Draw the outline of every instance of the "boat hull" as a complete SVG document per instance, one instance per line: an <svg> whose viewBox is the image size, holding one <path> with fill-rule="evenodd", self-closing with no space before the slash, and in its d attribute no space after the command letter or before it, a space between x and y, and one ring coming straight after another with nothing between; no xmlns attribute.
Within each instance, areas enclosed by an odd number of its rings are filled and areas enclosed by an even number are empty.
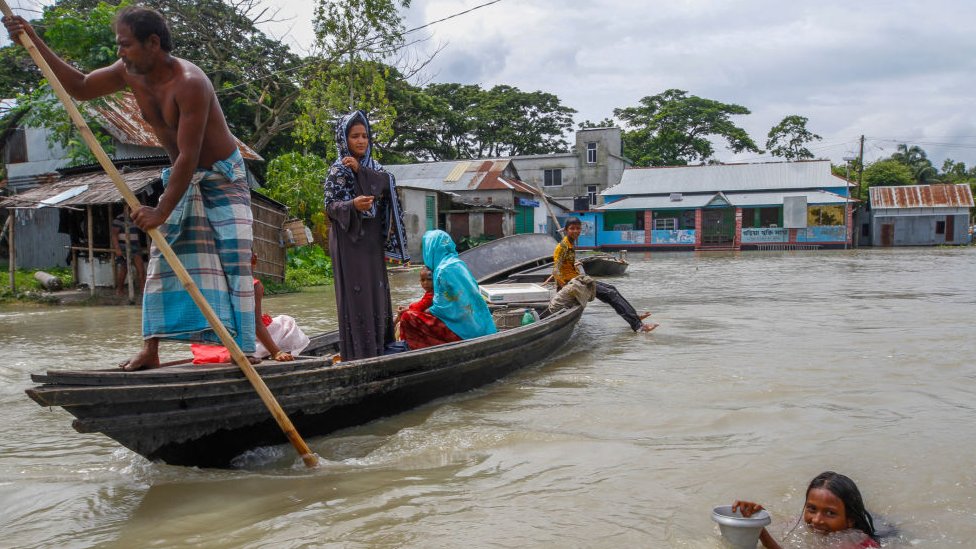
<svg viewBox="0 0 976 549"><path fill-rule="evenodd" d="M466 251L459 256L466 264L474 277L482 284L504 281L510 274L552 262L553 251L558 242L548 235L539 233L529 233L509 236L491 241Z"/></svg>
<svg viewBox="0 0 976 549"><path fill-rule="evenodd" d="M206 367L187 365L143 372L99 371L50 371L33 379L42 384L28 390L28 395L42 406L60 406L76 417L72 426L81 433L101 432L147 458L179 466L228 467L234 457L252 448L287 443L283 434L237 366ZM491 336L387 356L332 364L328 357L306 357L290 363L266 362L256 368L303 437L321 435L402 412L438 398L474 389L544 359L569 340L583 309L576 307L530 325L500 332ZM338 340L333 332L317 341L327 348Z"/></svg>
<svg viewBox="0 0 976 549"><path fill-rule="evenodd" d="M581 259L582 266L586 274L592 276L614 276L624 274L629 264L625 261L610 257L595 256L597 257L589 257Z"/></svg>

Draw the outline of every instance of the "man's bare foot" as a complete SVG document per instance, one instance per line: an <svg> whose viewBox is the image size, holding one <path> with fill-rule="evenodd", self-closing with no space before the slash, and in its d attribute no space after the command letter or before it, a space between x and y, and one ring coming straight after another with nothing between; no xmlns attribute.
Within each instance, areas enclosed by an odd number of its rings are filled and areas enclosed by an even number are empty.
<svg viewBox="0 0 976 549"><path fill-rule="evenodd" d="M262 359L252 356L248 355L246 357L250 363L250 364L255 365L262 363Z"/></svg>
<svg viewBox="0 0 976 549"><path fill-rule="evenodd" d="M655 323L644 323L638 331L638 332L643 333L651 332L652 331L658 327L659 327L659 324Z"/></svg>
<svg viewBox="0 0 976 549"><path fill-rule="evenodd" d="M144 348L144 349L130 359L119 364L120 368L125 371L133 371L156 368L160 367L160 364L158 354Z"/></svg>
<svg viewBox="0 0 976 549"><path fill-rule="evenodd" d="M648 311L649 312L645 312L639 315L638 318L642 321L652 315L652 313Z"/></svg>

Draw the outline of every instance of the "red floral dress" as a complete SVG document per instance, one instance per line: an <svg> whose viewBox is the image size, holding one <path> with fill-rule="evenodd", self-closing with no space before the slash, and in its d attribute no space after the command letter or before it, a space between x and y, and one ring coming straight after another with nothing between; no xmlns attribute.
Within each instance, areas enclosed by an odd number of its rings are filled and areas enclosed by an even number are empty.
<svg viewBox="0 0 976 549"><path fill-rule="evenodd" d="M407 344L410 349L414 350L451 342L462 340L439 319L431 314L427 310L433 303L433 292L426 292L420 300L411 304L400 316L400 336Z"/></svg>

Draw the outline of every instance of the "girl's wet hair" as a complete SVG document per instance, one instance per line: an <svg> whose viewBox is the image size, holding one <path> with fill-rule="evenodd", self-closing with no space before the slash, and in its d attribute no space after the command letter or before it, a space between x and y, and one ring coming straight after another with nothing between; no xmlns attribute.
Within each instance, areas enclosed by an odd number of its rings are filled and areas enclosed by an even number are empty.
<svg viewBox="0 0 976 549"><path fill-rule="evenodd" d="M879 537L875 530L873 518L865 508L862 497L855 483L847 476L831 471L826 471L814 478L810 483L805 494L808 496L811 490L820 488L828 490L842 501L845 507L845 512L848 518L853 520L855 529L859 529L875 541L879 541Z"/></svg>
<svg viewBox="0 0 976 549"><path fill-rule="evenodd" d="M419 273L421 278L425 278L429 279L432 278L432 273L431 269L426 266L422 266Z"/></svg>

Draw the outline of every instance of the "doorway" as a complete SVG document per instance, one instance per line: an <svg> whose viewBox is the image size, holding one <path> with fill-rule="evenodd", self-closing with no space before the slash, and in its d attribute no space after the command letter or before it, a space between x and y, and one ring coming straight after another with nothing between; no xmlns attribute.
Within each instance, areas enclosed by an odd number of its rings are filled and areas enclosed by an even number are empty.
<svg viewBox="0 0 976 549"><path fill-rule="evenodd" d="M735 222L735 208L709 208L702 210L702 245L707 246L717 246L730 245L734 242Z"/></svg>
<svg viewBox="0 0 976 549"><path fill-rule="evenodd" d="M892 247L894 238L894 224L881 224L881 237L880 239L882 247Z"/></svg>

